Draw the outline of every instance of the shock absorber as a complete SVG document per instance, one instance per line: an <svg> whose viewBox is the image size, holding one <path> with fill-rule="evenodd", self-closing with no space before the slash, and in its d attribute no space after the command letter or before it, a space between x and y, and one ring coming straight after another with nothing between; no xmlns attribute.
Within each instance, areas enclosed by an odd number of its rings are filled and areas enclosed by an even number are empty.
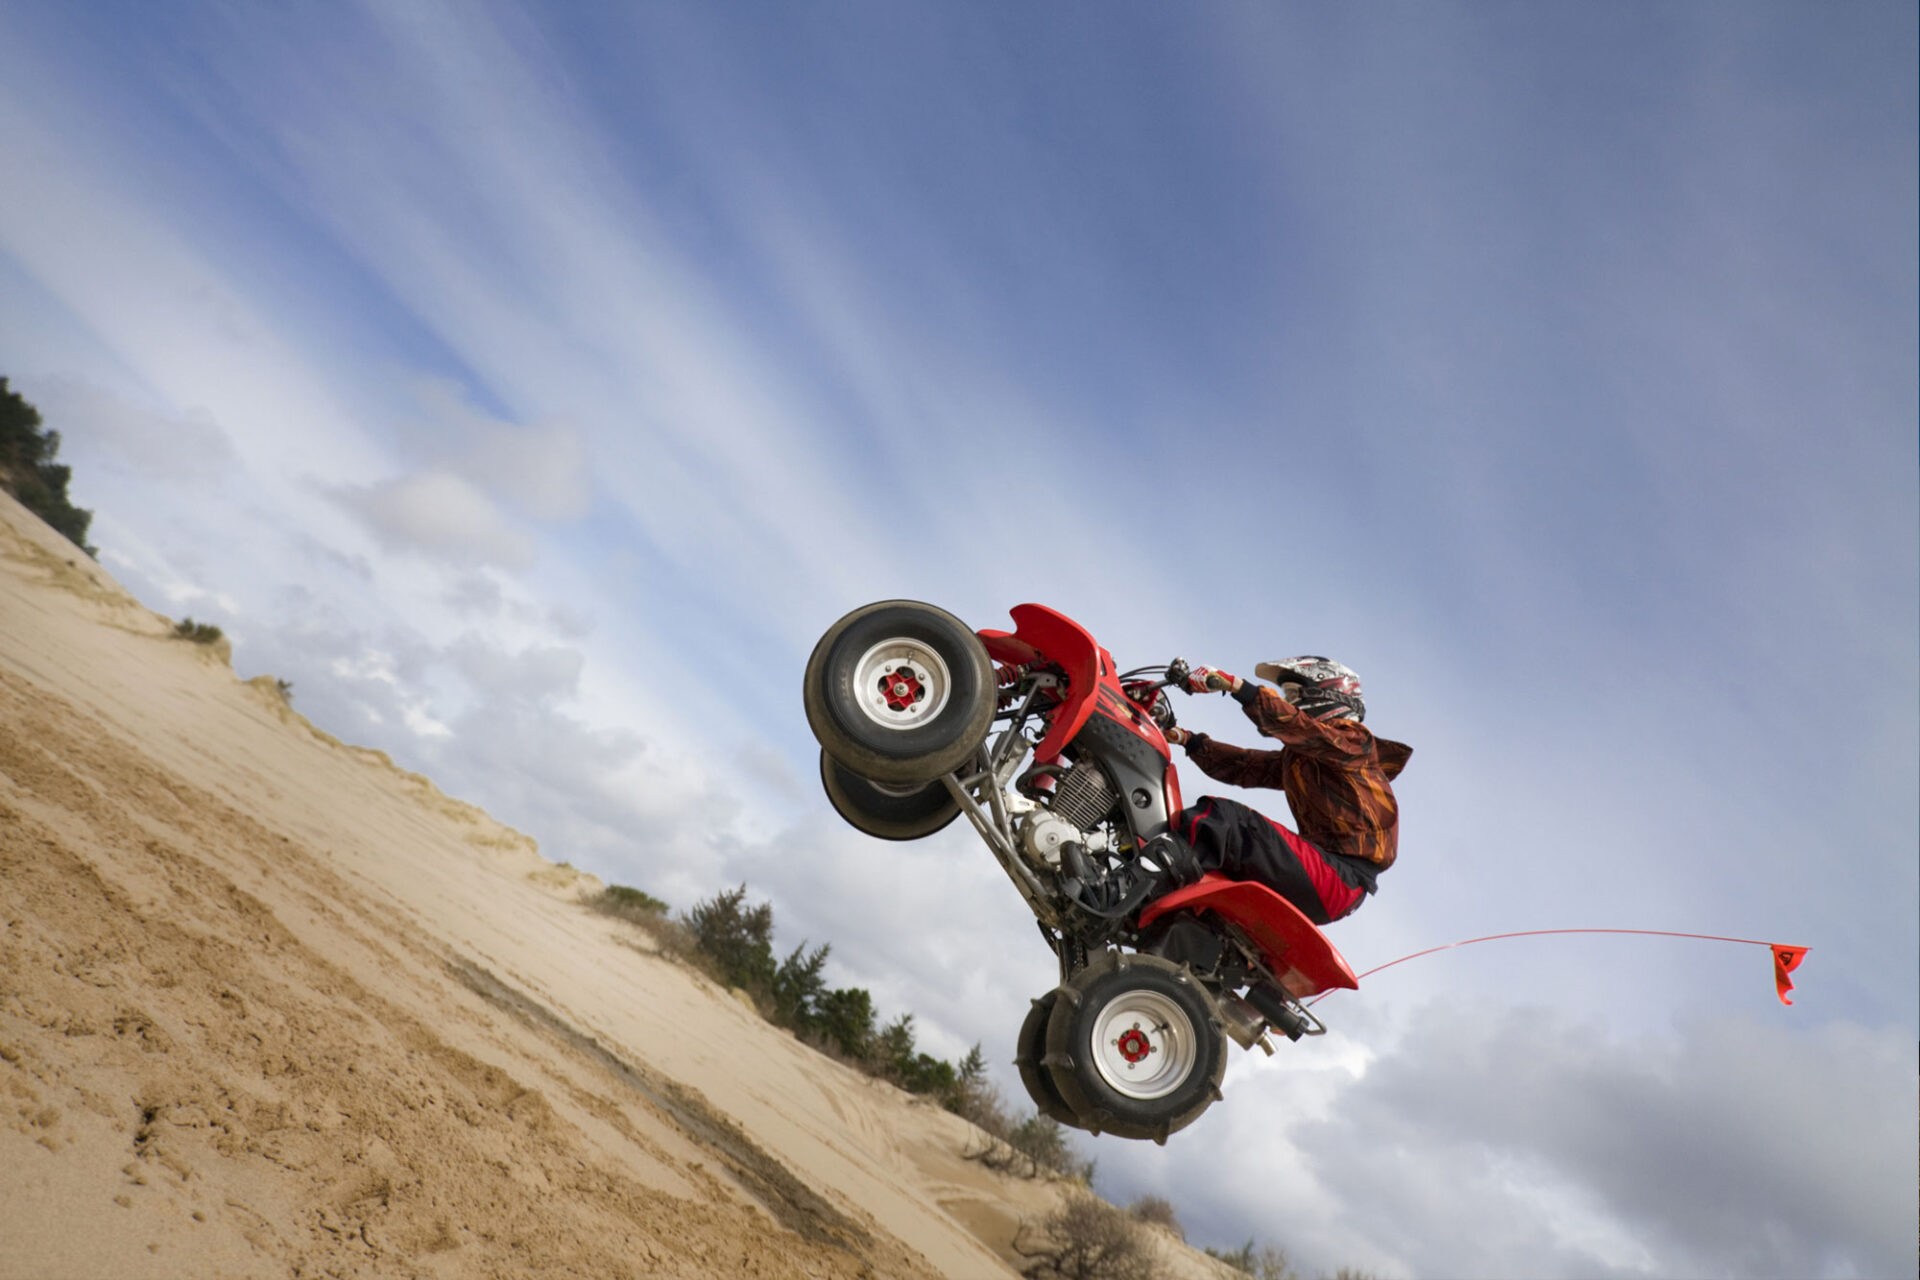
<svg viewBox="0 0 1920 1280"><path fill-rule="evenodd" d="M1011 704L1014 696L1013 689L1024 674L1024 668L1009 664L997 664L995 668L998 690L996 710L1006 710Z"/></svg>

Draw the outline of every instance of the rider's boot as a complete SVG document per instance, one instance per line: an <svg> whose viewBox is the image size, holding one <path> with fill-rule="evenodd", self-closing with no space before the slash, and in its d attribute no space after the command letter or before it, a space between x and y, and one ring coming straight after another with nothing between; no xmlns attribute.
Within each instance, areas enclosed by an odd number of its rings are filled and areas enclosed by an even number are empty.
<svg viewBox="0 0 1920 1280"><path fill-rule="evenodd" d="M1167 831L1148 841L1133 865L1139 868L1144 863L1156 864L1161 868L1169 889L1189 885L1199 880L1204 872L1191 845L1175 832Z"/></svg>
<svg viewBox="0 0 1920 1280"><path fill-rule="evenodd" d="M1096 914L1110 917L1126 914L1148 899L1198 880L1203 873L1190 845L1170 831L1152 839L1131 862L1115 868L1105 877L1086 877L1074 895L1082 906ZM1066 851L1070 867L1079 862L1071 856L1076 850L1069 847Z"/></svg>

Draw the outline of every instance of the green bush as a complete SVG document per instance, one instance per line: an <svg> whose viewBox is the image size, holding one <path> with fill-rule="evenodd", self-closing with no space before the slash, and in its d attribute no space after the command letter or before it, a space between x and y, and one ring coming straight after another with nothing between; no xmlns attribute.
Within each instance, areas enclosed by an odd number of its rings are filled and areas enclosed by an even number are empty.
<svg viewBox="0 0 1920 1280"><path fill-rule="evenodd" d="M172 633L175 637L202 644L211 644L223 638L223 633L219 627L211 624L197 623L189 616L176 623ZM292 686L287 686L289 693Z"/></svg>
<svg viewBox="0 0 1920 1280"><path fill-rule="evenodd" d="M610 885L590 901L590 905L605 913L631 919L640 916L665 914L671 909L667 903L639 889L620 885Z"/></svg>

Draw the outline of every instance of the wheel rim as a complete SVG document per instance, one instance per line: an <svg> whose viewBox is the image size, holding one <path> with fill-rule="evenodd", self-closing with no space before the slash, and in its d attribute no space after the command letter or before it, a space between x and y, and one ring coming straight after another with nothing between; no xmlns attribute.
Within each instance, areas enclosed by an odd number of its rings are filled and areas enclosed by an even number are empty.
<svg viewBox="0 0 1920 1280"><path fill-rule="evenodd" d="M1189 1015L1170 998L1151 991L1130 991L1117 996L1100 1012L1093 1031L1093 1060L1100 1077L1119 1094L1139 1100L1159 1099L1178 1089L1190 1077L1198 1057L1198 1036Z"/></svg>
<svg viewBox="0 0 1920 1280"><path fill-rule="evenodd" d="M951 695L953 682L948 666L939 654L922 641L896 637L872 646L855 664L852 683L857 704L870 721L890 730L910 730L932 721L945 706Z"/></svg>

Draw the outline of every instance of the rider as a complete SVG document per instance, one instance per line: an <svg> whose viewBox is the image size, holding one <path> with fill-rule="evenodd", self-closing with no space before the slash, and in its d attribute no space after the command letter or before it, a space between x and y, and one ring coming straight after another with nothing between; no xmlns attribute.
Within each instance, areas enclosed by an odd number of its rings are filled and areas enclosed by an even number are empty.
<svg viewBox="0 0 1920 1280"><path fill-rule="evenodd" d="M1251 750L1214 741L1205 734L1174 728L1167 732L1168 741L1185 745L1190 759L1213 779L1232 785L1284 790L1300 829L1298 833L1233 800L1207 796L1175 817L1174 828L1191 846L1200 868L1268 884L1319 925L1350 915L1376 887L1377 875L1395 862L1399 813L1391 785L1411 754L1410 746L1376 736L1362 724L1365 712L1359 679L1351 669L1324 657L1310 655L1256 665L1256 676L1279 685L1277 691L1216 669L1194 668L1182 686L1188 693L1229 692L1262 735L1282 741L1281 750Z"/></svg>

